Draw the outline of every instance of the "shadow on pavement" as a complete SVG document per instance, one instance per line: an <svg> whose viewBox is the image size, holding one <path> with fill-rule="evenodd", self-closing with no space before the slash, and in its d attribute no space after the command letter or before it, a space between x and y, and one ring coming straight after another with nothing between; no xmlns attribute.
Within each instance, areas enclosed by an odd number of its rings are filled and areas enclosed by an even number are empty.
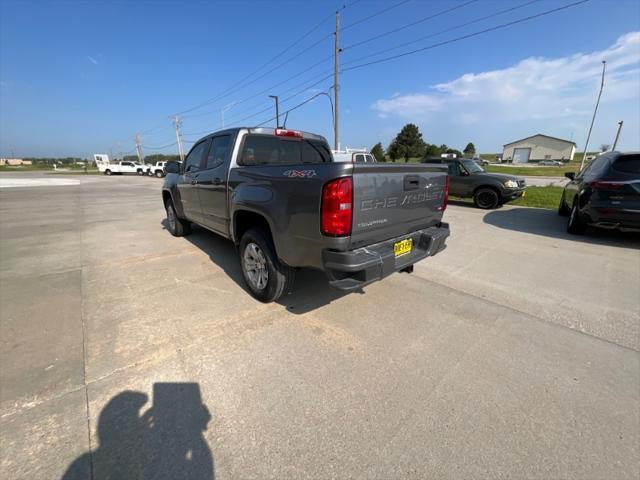
<svg viewBox="0 0 640 480"><path fill-rule="evenodd" d="M485 214L483 221L488 224L505 229L555 238L587 243L629 248L640 248L640 234L629 232L610 231L593 228L589 228L585 235L571 235L566 232L567 219L558 215L555 210L521 207L511 209L495 210Z"/></svg>
<svg viewBox="0 0 640 480"><path fill-rule="evenodd" d="M327 277L323 272L311 269L297 269L292 292L283 296L276 302L282 305L290 312L296 314L303 314L321 307L350 293L365 293L361 290L356 290L352 292L347 292L333 288L328 283ZM190 235L183 237L195 246L209 255L210 259L218 266L250 296L242 276L239 258L235 246L232 242L197 225L192 224L192 231ZM169 233L166 218L161 223L163 228Z"/></svg>
<svg viewBox="0 0 640 480"><path fill-rule="evenodd" d="M149 399L145 393L133 391L123 391L112 398L104 407L99 416L97 428L98 444L93 451L83 454L74 461L63 476L61 480L110 479L159 479L212 480L214 476L214 466L212 453L202 433L211 419L211 415L202 401L199 385L195 383L154 383L153 388L153 405L142 414L142 409Z"/></svg>

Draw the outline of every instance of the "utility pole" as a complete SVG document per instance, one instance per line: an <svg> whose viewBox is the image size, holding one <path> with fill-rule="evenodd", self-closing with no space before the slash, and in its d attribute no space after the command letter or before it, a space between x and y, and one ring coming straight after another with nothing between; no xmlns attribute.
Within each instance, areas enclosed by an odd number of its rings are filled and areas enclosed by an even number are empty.
<svg viewBox="0 0 640 480"><path fill-rule="evenodd" d="M176 135L179 153L180 159L182 161L184 161L184 153L182 143L181 129L182 121L177 115L174 118L174 122L176 130Z"/></svg>
<svg viewBox="0 0 640 480"><path fill-rule="evenodd" d="M612 151L615 151L619 138L623 124L623 121L619 121L621 122L618 122L618 128L614 143L612 149Z"/></svg>
<svg viewBox="0 0 640 480"><path fill-rule="evenodd" d="M278 96L274 95L269 95L269 98L273 98L275 100L276 118L276 128L278 128L280 127L279 116L279 100Z"/></svg>
<svg viewBox="0 0 640 480"><path fill-rule="evenodd" d="M140 164L143 164L144 160L144 157L142 149L140 133L137 133L135 139L137 156Z"/></svg>
<svg viewBox="0 0 640 480"><path fill-rule="evenodd" d="M602 63L603 66L602 73L600 89L595 107L594 112L588 134L584 149L582 161L580 170L584 169L585 160L589 142L595 120L599 104L603 89L606 65L606 60L603 60Z"/></svg>
<svg viewBox="0 0 640 480"><path fill-rule="evenodd" d="M335 36L334 59L334 83L333 87L334 93L334 150L339 150L340 146L339 135L339 91L340 87L339 82L339 59L340 49L339 44L340 15L339 11L336 11L336 25Z"/></svg>

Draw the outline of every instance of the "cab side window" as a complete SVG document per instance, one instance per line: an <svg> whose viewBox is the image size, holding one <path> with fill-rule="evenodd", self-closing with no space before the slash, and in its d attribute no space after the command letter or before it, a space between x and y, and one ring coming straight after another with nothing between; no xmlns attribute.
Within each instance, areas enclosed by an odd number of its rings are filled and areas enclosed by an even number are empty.
<svg viewBox="0 0 640 480"><path fill-rule="evenodd" d="M188 155L185 161L185 172L195 172L200 170L203 157L205 151L209 143L209 140L206 140L193 147L191 151Z"/></svg>
<svg viewBox="0 0 640 480"><path fill-rule="evenodd" d="M212 169L224 164L228 156L231 141L231 137L227 135L214 137L207 157L206 165L206 169Z"/></svg>
<svg viewBox="0 0 640 480"><path fill-rule="evenodd" d="M450 162L452 163L448 163L448 167L449 175L452 176L459 176L462 174L460 166L457 162Z"/></svg>

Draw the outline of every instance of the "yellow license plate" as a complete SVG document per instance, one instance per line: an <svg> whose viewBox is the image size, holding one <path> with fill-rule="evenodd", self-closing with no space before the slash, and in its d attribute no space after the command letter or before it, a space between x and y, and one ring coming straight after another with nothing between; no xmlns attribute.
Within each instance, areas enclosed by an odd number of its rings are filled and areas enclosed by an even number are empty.
<svg viewBox="0 0 640 480"><path fill-rule="evenodd" d="M394 253L396 257L406 254L411 252L413 245L413 240L410 238L394 243Z"/></svg>

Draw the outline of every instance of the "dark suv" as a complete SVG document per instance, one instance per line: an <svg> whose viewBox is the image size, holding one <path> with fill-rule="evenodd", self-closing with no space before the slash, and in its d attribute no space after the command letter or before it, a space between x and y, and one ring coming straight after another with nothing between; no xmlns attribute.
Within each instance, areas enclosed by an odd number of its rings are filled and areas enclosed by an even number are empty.
<svg viewBox="0 0 640 480"><path fill-rule="evenodd" d="M450 178L450 195L468 198L472 198L476 207L483 209L492 209L510 201L522 197L525 193L526 183L524 179L511 175L487 172L472 159L458 158L452 159L437 157L425 157L421 163L447 165Z"/></svg>
<svg viewBox="0 0 640 480"><path fill-rule="evenodd" d="M583 234L588 226L625 231L640 231L640 152L627 153L609 152L596 158L578 174L569 171L564 175L570 179L563 192L558 209L559 215L568 216L567 232L574 234Z"/></svg>

